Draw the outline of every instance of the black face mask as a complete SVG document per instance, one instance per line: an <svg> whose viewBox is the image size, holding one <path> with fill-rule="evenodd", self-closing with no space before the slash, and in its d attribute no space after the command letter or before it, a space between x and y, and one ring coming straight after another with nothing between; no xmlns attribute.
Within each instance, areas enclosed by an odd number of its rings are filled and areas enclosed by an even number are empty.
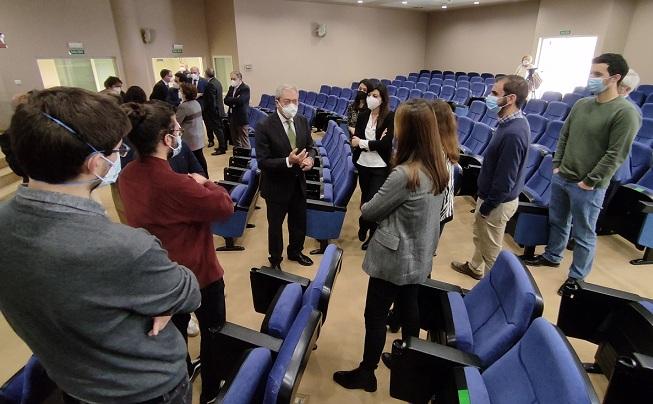
<svg viewBox="0 0 653 404"><path fill-rule="evenodd" d="M365 102L367 97L367 93L359 90L357 93L355 100L357 104L357 107L362 101L363 103Z"/></svg>

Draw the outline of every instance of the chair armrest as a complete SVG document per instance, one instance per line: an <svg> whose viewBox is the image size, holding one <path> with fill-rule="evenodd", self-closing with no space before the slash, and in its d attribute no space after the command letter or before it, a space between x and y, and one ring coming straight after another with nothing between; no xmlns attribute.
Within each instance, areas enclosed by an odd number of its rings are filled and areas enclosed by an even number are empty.
<svg viewBox="0 0 653 404"><path fill-rule="evenodd" d="M519 202L517 213L537 214L547 216L548 214L548 207L544 207L530 202Z"/></svg>
<svg viewBox="0 0 653 404"><path fill-rule="evenodd" d="M639 201L639 207L641 207L641 212L647 214L653 213L653 203L644 201Z"/></svg>
<svg viewBox="0 0 653 404"><path fill-rule="evenodd" d="M235 147L233 149L233 156L237 156L250 158L251 156L251 148Z"/></svg>
<svg viewBox="0 0 653 404"><path fill-rule="evenodd" d="M218 185L223 187L228 191L230 191L235 187L239 185L243 185L241 183L233 181L228 181L223 180L215 182L217 186Z"/></svg>
<svg viewBox="0 0 653 404"><path fill-rule="evenodd" d="M336 206L330 202L326 202L314 199L307 199L307 209L311 209L330 212L337 211L346 211L346 207L342 207Z"/></svg>
<svg viewBox="0 0 653 404"><path fill-rule="evenodd" d="M615 370L610 380L604 397L603 404L617 404L641 401L642 397L650 397L653 393L653 386L650 382L653 378L653 357L638 353L632 353L632 354L618 358L615 365Z"/></svg>
<svg viewBox="0 0 653 404"><path fill-rule="evenodd" d="M284 286L291 283L298 283L305 291L311 280L300 276L267 267L253 268L250 271L250 280L253 302L255 311L263 314L267 313L269 307L279 289Z"/></svg>

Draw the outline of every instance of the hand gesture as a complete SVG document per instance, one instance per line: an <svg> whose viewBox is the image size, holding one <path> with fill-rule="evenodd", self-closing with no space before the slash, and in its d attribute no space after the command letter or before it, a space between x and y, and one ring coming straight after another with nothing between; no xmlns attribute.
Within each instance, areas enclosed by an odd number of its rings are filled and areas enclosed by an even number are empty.
<svg viewBox="0 0 653 404"><path fill-rule="evenodd" d="M352 139L351 143L353 147L359 147L360 142L360 138L356 137L358 136L353 136Z"/></svg>
<svg viewBox="0 0 653 404"><path fill-rule="evenodd" d="M153 324L152 328L153 329L148 332L148 336L157 336L161 330L163 330L171 319L171 316L167 315L169 316L158 316L153 318Z"/></svg>
<svg viewBox="0 0 653 404"><path fill-rule="evenodd" d="M387 135L388 129L386 128L383 132L380 139L382 139Z"/></svg>
<svg viewBox="0 0 653 404"><path fill-rule="evenodd" d="M312 157L306 157L301 163L300 168L301 166L302 171L307 171L311 170L314 164L314 161Z"/></svg>
<svg viewBox="0 0 653 404"><path fill-rule="evenodd" d="M198 184L202 185L206 183L208 180L208 179L199 174L195 173L189 173L188 176L195 180Z"/></svg>
<svg viewBox="0 0 653 404"><path fill-rule="evenodd" d="M584 190L589 191L594 190L594 187L593 187L586 185L583 181L579 181L581 182L578 182L578 187Z"/></svg>
<svg viewBox="0 0 653 404"><path fill-rule="evenodd" d="M308 154L304 148L300 153L297 148L294 148L290 153L288 157L288 162L289 160L290 165L299 165L305 160L308 155Z"/></svg>

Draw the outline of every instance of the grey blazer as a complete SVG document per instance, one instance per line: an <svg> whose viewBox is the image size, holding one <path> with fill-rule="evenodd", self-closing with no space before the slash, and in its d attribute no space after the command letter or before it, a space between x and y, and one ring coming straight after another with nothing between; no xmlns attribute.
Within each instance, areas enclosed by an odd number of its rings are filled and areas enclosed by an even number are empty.
<svg viewBox="0 0 653 404"><path fill-rule="evenodd" d="M191 151L195 151L204 147L204 142L205 132L204 123L202 117L202 109L198 101L194 100L182 102L179 106L176 113L176 118L178 122L184 130L182 137L183 142L187 143Z"/></svg>
<svg viewBox="0 0 653 404"><path fill-rule="evenodd" d="M431 271L433 256L439 237L440 213L443 203L443 194L432 195L432 180L423 172L419 171L420 186L414 193L406 188L408 177L405 165L394 168L381 188L373 198L362 206L362 216L365 220L378 222L378 227L368 247L363 263L363 270L372 277L379 278L398 285L417 284L424 282Z"/></svg>

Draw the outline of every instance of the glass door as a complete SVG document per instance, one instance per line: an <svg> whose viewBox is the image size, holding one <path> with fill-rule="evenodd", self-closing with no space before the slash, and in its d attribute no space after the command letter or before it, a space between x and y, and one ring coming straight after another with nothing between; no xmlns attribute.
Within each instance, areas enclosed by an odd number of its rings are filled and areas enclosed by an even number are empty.
<svg viewBox="0 0 653 404"><path fill-rule="evenodd" d="M37 63L41 76L44 88L59 86L79 87L92 91L99 91L105 89L103 84L107 77L112 76L117 76L117 69L114 58L61 58L57 59L37 59Z"/></svg>

